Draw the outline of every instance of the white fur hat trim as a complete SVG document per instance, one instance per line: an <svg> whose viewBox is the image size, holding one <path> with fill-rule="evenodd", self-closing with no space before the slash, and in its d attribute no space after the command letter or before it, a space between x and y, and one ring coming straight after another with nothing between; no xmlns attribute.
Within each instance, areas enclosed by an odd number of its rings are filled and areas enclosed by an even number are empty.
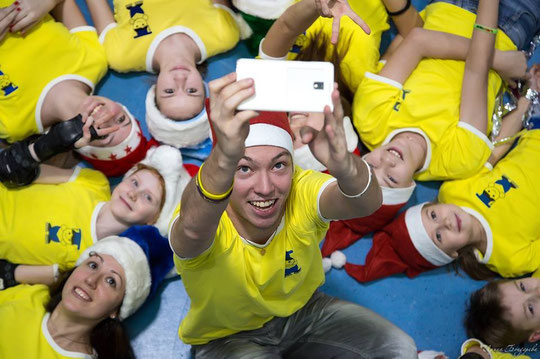
<svg viewBox="0 0 540 359"><path fill-rule="evenodd" d="M418 252L430 263L437 266L443 266L453 261L454 259L448 255L435 245L429 236L422 222L421 213L422 208L427 202L408 208L405 215L405 222L412 242Z"/></svg>
<svg viewBox="0 0 540 359"><path fill-rule="evenodd" d="M153 224L160 232L162 236L167 236L168 226L173 214L175 208L180 201L181 196L185 187L189 182L191 178L189 174L183 166L182 158L179 150L173 147L165 145L149 148L145 159L139 162L145 164L156 169L161 175L165 182L165 201L162 209L157 221ZM135 173L135 166L125 174L124 179Z"/></svg>
<svg viewBox="0 0 540 359"><path fill-rule="evenodd" d="M413 181L411 186L403 188L393 188L381 186L383 197L383 205L392 205L406 203L409 199L414 191L417 184Z"/></svg>
<svg viewBox="0 0 540 359"><path fill-rule="evenodd" d="M109 236L97 242L85 250L79 257L76 263L77 267L89 257L91 252L95 252L99 254L106 254L114 257L119 264L123 267L125 274L125 292L119 314L119 319L122 320L128 317L136 311L144 302L150 292L151 280L150 270L147 257L144 252L138 244L128 238L116 236Z"/></svg>
<svg viewBox="0 0 540 359"><path fill-rule="evenodd" d="M179 148L195 146L207 139L210 135L210 127L205 107L194 118L182 121L175 121L168 118L163 115L156 106L155 97L155 84L147 91L146 102L146 121L149 131L153 137L161 143L173 146ZM204 82L205 91L207 96L209 92L206 82Z"/></svg>
<svg viewBox="0 0 540 359"><path fill-rule="evenodd" d="M255 16L265 19L276 19L290 6L296 1L294 0L233 0L233 5L244 13Z"/></svg>
<svg viewBox="0 0 540 359"><path fill-rule="evenodd" d="M125 106L122 105L123 109L129 117L131 124L131 129L129 135L120 143L111 147L99 147L88 145L75 150L86 157L102 160L117 160L127 156L140 145L142 133L138 122Z"/></svg>
<svg viewBox="0 0 540 359"><path fill-rule="evenodd" d="M293 154L293 143L291 135L287 131L280 127L271 124L263 123L250 124L248 136L245 141L245 147L262 146L264 145L281 147Z"/></svg>

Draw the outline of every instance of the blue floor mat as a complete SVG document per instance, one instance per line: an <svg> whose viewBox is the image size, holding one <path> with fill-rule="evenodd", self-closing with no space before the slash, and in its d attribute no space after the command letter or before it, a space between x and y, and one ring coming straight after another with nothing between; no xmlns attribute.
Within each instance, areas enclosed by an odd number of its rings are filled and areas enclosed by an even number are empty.
<svg viewBox="0 0 540 359"><path fill-rule="evenodd" d="M458 358L461 344L466 338L462 323L466 302L471 292L482 286L484 282L474 281L464 274L456 275L450 267L444 267L421 275L414 279L399 275L365 284L359 284L346 274L344 270L333 270L328 273L326 282L322 288L326 293L364 305L387 318L413 337L419 350L430 349L443 351L451 358ZM137 357L147 359L189 358L189 348L180 341L177 334L178 325L189 307L189 299L179 278L167 280L156 295L126 322ZM144 122L146 92L154 81L154 76L144 73L120 74L111 70L96 89L97 94L109 97L126 105L138 119ZM211 58L206 79L210 81L234 70L236 58L250 57L245 44L240 43L237 47L227 53ZM371 237L368 236L344 251L350 262L362 264L371 245ZM416 191L410 201L411 205L436 198L439 184L434 182L418 183ZM89 22L89 15L83 0L77 1ZM540 61L540 50L536 52L530 64ZM527 354L540 359L540 353L535 353L535 347ZM426 1L413 1L417 5ZM145 134L149 134L144 127Z"/></svg>

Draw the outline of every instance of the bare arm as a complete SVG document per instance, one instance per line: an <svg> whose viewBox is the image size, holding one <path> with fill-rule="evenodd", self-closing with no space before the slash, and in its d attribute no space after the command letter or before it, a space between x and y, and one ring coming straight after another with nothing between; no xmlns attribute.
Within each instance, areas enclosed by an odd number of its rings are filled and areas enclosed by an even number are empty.
<svg viewBox="0 0 540 359"><path fill-rule="evenodd" d="M47 266L29 265L18 265L15 271L15 279L18 283L29 284L41 284L50 285L54 284L57 274L58 269L51 265Z"/></svg>
<svg viewBox="0 0 540 359"><path fill-rule="evenodd" d="M495 35L479 29L474 29L469 51L466 60L462 88L460 108L460 121L471 125L483 133L486 133L488 117L487 108L487 95L488 73L492 63L495 40ZM479 0L476 23L492 28L497 28L498 12L499 0Z"/></svg>
<svg viewBox="0 0 540 359"><path fill-rule="evenodd" d="M56 184L63 183L69 181L71 177L74 173L74 169L64 169L56 167L43 164L40 164L40 173L38 177L33 183L48 184Z"/></svg>
<svg viewBox="0 0 540 359"><path fill-rule="evenodd" d="M332 36L332 43L336 43L338 38L340 18L347 15L363 28L366 33L369 33L369 28L365 23L350 7L346 0L340 0L334 1L331 7L327 4L328 0L303 0L289 7L274 23L268 32L262 44L262 50L264 54L273 57L281 57L286 56L298 36L308 29L319 16L330 17L334 17Z"/></svg>
<svg viewBox="0 0 540 359"><path fill-rule="evenodd" d="M75 0L65 0L54 8L51 13L56 20L63 23L68 29L72 29L80 26L84 26L88 25L85 19L78 6L75 2Z"/></svg>
<svg viewBox="0 0 540 359"><path fill-rule="evenodd" d="M107 1L108 0L87 0L86 2L93 22L99 34L101 34L105 27L112 23L116 22L115 21L113 13Z"/></svg>
<svg viewBox="0 0 540 359"><path fill-rule="evenodd" d="M205 189L211 193L221 194L226 192L231 187L238 163L244 152L244 142L249 132L249 119L257 114L253 111L242 111L235 114L237 105L254 93L253 80L247 79L236 82L236 74L233 73L210 82L211 120L216 133L217 143L201 170L200 179ZM182 205L179 217L173 226L170 239L173 250L182 257L191 258L197 256L210 246L214 237L221 217L228 204L228 199L216 203L207 201L199 194L193 179L184 190L181 201Z"/></svg>
<svg viewBox="0 0 540 359"><path fill-rule="evenodd" d="M518 100L517 108L510 112L503 118L501 130L494 142L508 138L510 138L518 133L522 128L522 119L529 109L530 101L524 97L523 97ZM495 165L510 149L514 142L513 140L495 146L488 160L489 164Z"/></svg>
<svg viewBox="0 0 540 359"><path fill-rule="evenodd" d="M471 40L463 37L443 32L428 30L420 28L415 28L410 31L406 38L399 43L391 44L392 49L386 64L379 74L380 75L396 81L400 83L404 83L418 64L424 58L437 58L442 59L465 60L467 56ZM514 78L522 78L525 74L527 65L525 55L519 51L503 51L495 50L492 66L500 75L508 81L510 81Z"/></svg>

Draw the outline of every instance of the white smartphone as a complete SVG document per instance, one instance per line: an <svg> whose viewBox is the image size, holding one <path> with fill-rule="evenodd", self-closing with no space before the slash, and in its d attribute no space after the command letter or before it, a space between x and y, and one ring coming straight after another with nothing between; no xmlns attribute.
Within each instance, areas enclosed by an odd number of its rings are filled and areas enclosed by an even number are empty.
<svg viewBox="0 0 540 359"><path fill-rule="evenodd" d="M236 67L237 79L254 78L255 94L237 106L239 110L286 111L305 112L323 112L325 106L329 105L333 111L331 96L334 86L334 65L328 62L271 60L253 59L238 59Z"/></svg>

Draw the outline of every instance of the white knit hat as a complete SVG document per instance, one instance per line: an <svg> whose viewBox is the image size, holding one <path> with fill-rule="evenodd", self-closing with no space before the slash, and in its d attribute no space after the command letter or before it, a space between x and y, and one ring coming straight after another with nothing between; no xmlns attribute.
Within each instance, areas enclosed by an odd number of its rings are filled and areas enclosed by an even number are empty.
<svg viewBox="0 0 540 359"><path fill-rule="evenodd" d="M119 319L122 320L128 317L136 311L144 302L150 292L151 280L150 270L147 257L145 253L138 244L128 238L116 236L109 236L99 241L84 251L79 257L76 263L77 267L89 257L91 252L95 252L99 254L106 254L114 257L119 264L123 267L126 279L125 288L125 292L119 314Z"/></svg>
<svg viewBox="0 0 540 359"><path fill-rule="evenodd" d="M189 182L191 177L183 165L182 157L179 150L173 147L165 145L153 147L148 151L145 159L139 162L157 170L165 181L165 201L160 214L157 220L153 225L159 229L161 235L167 236L168 226L175 208L179 202L184 189ZM134 167L125 174L124 178L131 176L135 171L137 167Z"/></svg>
<svg viewBox="0 0 540 359"><path fill-rule="evenodd" d="M199 144L210 137L210 127L207 116L206 110L204 106L200 113L191 119L176 121L170 119L164 116L156 106L155 97L155 84L147 91L146 102L146 121L149 131L153 137L161 143L173 146L178 148L191 147ZM206 95L208 95L209 91L206 82L203 81Z"/></svg>

